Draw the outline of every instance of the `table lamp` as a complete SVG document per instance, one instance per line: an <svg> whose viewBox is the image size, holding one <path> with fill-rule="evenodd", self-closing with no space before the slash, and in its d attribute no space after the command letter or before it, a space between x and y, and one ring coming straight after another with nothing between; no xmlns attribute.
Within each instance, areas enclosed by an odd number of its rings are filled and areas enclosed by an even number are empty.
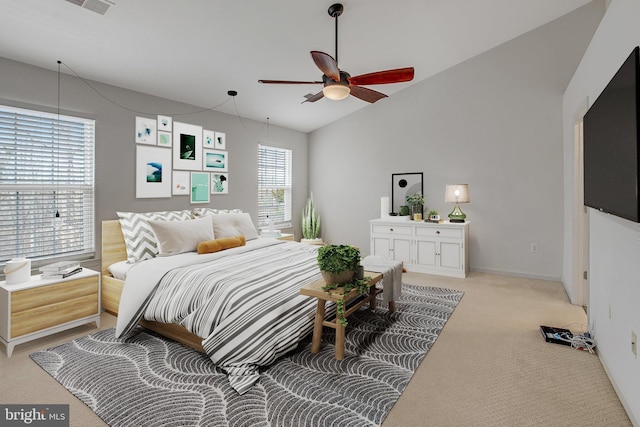
<svg viewBox="0 0 640 427"><path fill-rule="evenodd" d="M467 215L462 212L459 206L459 203L466 203L470 202L468 188L468 184L454 184L452 185L446 185L445 196L445 202L450 203L455 203L455 206L452 212L448 215L450 222L459 223L464 223Z"/></svg>

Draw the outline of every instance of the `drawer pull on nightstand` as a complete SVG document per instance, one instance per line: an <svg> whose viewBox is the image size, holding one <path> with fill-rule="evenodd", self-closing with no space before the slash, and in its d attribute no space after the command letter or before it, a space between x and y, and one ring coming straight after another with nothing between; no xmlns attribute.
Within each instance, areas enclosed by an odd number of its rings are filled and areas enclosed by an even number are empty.
<svg viewBox="0 0 640 427"><path fill-rule="evenodd" d="M436 234L440 234L440 231L438 230L437 229Z"/></svg>
<svg viewBox="0 0 640 427"><path fill-rule="evenodd" d="M392 228L390 228L390 232L393 232L395 230Z"/></svg>

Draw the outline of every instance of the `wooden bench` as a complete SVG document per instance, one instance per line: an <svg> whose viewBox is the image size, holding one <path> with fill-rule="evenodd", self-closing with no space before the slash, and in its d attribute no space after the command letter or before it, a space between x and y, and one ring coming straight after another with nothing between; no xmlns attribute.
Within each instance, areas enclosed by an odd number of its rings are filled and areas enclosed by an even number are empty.
<svg viewBox="0 0 640 427"><path fill-rule="evenodd" d="M369 303L369 309L375 309L376 305L376 297L383 289L376 289L376 284L382 280L382 273L365 271L364 276L370 278L368 283L369 291L368 295L360 301L347 308L347 303L360 295L357 289L353 289L346 296L340 288L329 291L322 290L326 284L323 279L319 279L305 286L300 289L300 294L317 298L317 307L315 318L311 352L316 353L320 350L322 331L323 325L335 329L335 351L337 360L344 360L344 351L345 329L337 317L330 321L325 320L325 310L327 301L337 302L343 300L345 309L344 317L346 318L363 305ZM389 304L389 310L395 312L395 302L391 301Z"/></svg>

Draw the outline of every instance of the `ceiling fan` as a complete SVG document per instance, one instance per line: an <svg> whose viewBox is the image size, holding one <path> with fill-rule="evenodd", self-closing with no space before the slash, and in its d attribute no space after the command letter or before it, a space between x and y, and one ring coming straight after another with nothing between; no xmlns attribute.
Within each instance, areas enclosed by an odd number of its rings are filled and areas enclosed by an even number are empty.
<svg viewBox="0 0 640 427"><path fill-rule="evenodd" d="M405 82L413 80L414 74L414 68L410 67L387 70L364 74L353 77L348 73L338 68L338 18L344 10L343 4L337 3L329 7L328 12L331 17L335 18L335 59L328 54L320 51L310 51L312 58L317 67L323 72L322 81L300 81L278 80L259 80L260 83L271 84L323 84L323 90L307 98L304 102L314 102L324 97L334 100L340 100L352 95L366 102L373 103L388 96L384 94L361 86Z"/></svg>

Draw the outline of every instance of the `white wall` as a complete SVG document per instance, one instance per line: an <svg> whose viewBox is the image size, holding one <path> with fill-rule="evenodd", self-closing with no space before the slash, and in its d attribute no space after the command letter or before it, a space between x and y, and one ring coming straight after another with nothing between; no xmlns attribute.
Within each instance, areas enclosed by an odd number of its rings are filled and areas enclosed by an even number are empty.
<svg viewBox="0 0 640 427"><path fill-rule="evenodd" d="M594 328L600 356L609 376L635 425L640 425L640 359L632 355L631 348L631 330L640 334L640 224L608 215L589 209L589 259L590 283L588 310L590 326ZM571 218L572 213L571 204L573 185L573 114L586 97L591 105L636 45L640 45L640 2L636 0L612 0L608 9L563 97L563 111L565 187L565 242L572 241ZM565 283L571 283L571 254L565 257Z"/></svg>
<svg viewBox="0 0 640 427"><path fill-rule="evenodd" d="M461 206L470 221L470 266L472 270L495 272L552 279L560 279L562 272L562 208L563 204L562 139L562 95L604 11L603 3L597 2L506 43L312 133L310 137L310 183L323 223L323 238L334 243L350 242L369 252L369 220L379 217L380 196L391 196L391 173L423 172L426 209L437 209L445 218L454 206L444 203L445 184L469 183L471 203ZM539 254L530 251L531 242L538 244Z"/></svg>

